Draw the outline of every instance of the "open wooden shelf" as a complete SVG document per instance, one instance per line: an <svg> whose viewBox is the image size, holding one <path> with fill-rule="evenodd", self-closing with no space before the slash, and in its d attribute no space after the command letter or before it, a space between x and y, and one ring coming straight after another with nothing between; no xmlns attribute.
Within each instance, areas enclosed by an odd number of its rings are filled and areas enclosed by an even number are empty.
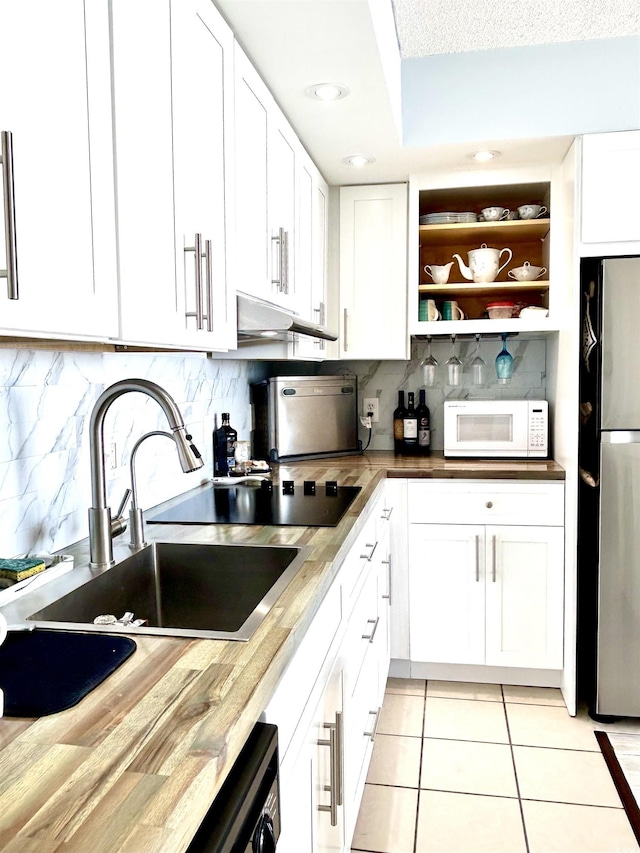
<svg viewBox="0 0 640 853"><path fill-rule="evenodd" d="M419 226L420 239L423 246L432 242L441 245L453 245L470 240L475 240L479 241L478 245L495 240L543 240L550 230L550 218L543 219L519 220L511 220L495 222L484 222L449 224L423 225Z"/></svg>
<svg viewBox="0 0 640 853"><path fill-rule="evenodd" d="M549 280L537 280L522 282L494 282L481 284L470 282L451 282L444 284L424 283L419 285L418 289L420 293L428 294L434 297L442 297L446 295L457 296L484 296L507 295L526 292L546 293L549 288Z"/></svg>

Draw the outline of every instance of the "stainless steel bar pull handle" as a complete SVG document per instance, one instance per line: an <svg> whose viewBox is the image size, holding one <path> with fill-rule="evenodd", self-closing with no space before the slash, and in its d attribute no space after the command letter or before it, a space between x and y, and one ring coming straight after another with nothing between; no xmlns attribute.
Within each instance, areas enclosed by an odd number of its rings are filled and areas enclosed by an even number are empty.
<svg viewBox="0 0 640 853"><path fill-rule="evenodd" d="M497 570L496 565L496 537L494 534L492 537L492 582L495 583L496 581L496 574Z"/></svg>
<svg viewBox="0 0 640 853"><path fill-rule="evenodd" d="M196 317L197 330L203 330L204 326L203 296L202 283L202 234L196 233L194 239L194 245L191 247L185 247L184 252L193 252L195 257L195 265L194 269L195 275L195 288L196 308L195 312L186 312L187 317Z"/></svg>
<svg viewBox="0 0 640 853"><path fill-rule="evenodd" d="M289 292L289 235L287 231L280 228L281 236L281 289L283 293L288 294Z"/></svg>
<svg viewBox="0 0 640 853"><path fill-rule="evenodd" d="M345 352L348 351L348 310L346 307L343 312L343 321L344 325L343 340L343 349Z"/></svg>
<svg viewBox="0 0 640 853"><path fill-rule="evenodd" d="M374 543L366 543L364 547L371 548L371 551L367 554L361 554L360 557L361 559L365 559L370 562L376 549L378 544L378 540Z"/></svg>
<svg viewBox="0 0 640 853"><path fill-rule="evenodd" d="M379 720L381 710L381 706L376 710L369 711L369 715L375 717L375 721L371 731L365 731L364 734L366 737L370 737L370 741L374 742L376 737Z"/></svg>
<svg viewBox="0 0 640 853"><path fill-rule="evenodd" d="M475 576L476 582L480 582L480 536L476 534L475 539L475 563L476 569Z"/></svg>
<svg viewBox="0 0 640 853"><path fill-rule="evenodd" d="M393 507L389 507L391 508L384 508L382 511L382 516L381 514L382 519L386 521L390 520L393 511Z"/></svg>
<svg viewBox="0 0 640 853"><path fill-rule="evenodd" d="M212 264L212 242L208 238L205 242L205 249L204 253L205 265L206 301L206 308L207 332L213 332L213 287Z"/></svg>
<svg viewBox="0 0 640 853"><path fill-rule="evenodd" d="M344 799L344 739L343 716L342 712L336 712L336 763L338 771L337 778L338 782L336 794L337 805L343 805Z"/></svg>
<svg viewBox="0 0 640 853"><path fill-rule="evenodd" d="M337 826L338 793L340 786L340 773L338 761L337 734L337 727L336 723L323 723L324 728L329 730L329 739L320 739L316 742L321 746L329 746L330 752L330 784L324 786L324 790L330 793L330 805L318 805L318 810L324 812L330 812L331 826Z"/></svg>
<svg viewBox="0 0 640 853"><path fill-rule="evenodd" d="M377 629L379 623L380 617L376 617L375 619L368 619L366 624L372 624L373 628L370 634L363 634L361 639L365 639L369 641L369 643L373 643Z"/></svg>
<svg viewBox="0 0 640 853"><path fill-rule="evenodd" d="M9 130L0 132L1 146L0 158L2 166L6 255L6 269L0 271L0 277L7 278L7 295L9 299L15 300L19 299L17 258L17 247L15 213L15 205L12 134Z"/></svg>
<svg viewBox="0 0 640 853"><path fill-rule="evenodd" d="M392 571L391 567L392 561L392 557L390 553L388 559L380 561L388 566L388 587L387 585L388 594L384 594L381 596L383 600L384 599L388 600L390 606L391 605L392 599Z"/></svg>

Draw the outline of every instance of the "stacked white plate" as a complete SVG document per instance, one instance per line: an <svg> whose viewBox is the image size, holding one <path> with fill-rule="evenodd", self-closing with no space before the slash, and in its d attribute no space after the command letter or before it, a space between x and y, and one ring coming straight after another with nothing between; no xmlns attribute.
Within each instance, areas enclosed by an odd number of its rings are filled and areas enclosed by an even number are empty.
<svg viewBox="0 0 640 853"><path fill-rule="evenodd" d="M419 225L440 224L453 224L477 222L477 215L472 212L438 212L425 215L419 217Z"/></svg>

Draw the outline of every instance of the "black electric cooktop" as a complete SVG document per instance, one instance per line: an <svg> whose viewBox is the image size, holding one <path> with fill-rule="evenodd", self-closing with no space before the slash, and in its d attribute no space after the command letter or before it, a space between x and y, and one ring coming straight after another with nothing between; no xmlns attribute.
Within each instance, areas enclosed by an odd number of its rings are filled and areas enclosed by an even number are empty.
<svg viewBox="0 0 640 853"><path fill-rule="evenodd" d="M299 484L289 480L279 485L265 481L265 485L214 486L192 495L187 495L181 501L170 508L161 510L155 516L145 515L146 523L213 524L248 524L259 525L335 527L360 491L360 486L338 486L335 482L319 483L308 481Z"/></svg>

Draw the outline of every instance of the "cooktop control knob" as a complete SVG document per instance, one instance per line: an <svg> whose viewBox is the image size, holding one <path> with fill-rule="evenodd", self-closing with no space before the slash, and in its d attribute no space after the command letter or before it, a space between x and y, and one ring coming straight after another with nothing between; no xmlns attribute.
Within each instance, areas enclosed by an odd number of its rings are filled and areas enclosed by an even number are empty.
<svg viewBox="0 0 640 853"><path fill-rule="evenodd" d="M273 481L264 479L261 483L260 486L262 492L268 494L273 494Z"/></svg>
<svg viewBox="0 0 640 853"><path fill-rule="evenodd" d="M336 496L338 493L338 485L337 481L326 481L325 492L327 496Z"/></svg>
<svg viewBox="0 0 640 853"><path fill-rule="evenodd" d="M314 480L309 480L304 481L304 495L316 495L316 484Z"/></svg>
<svg viewBox="0 0 640 853"><path fill-rule="evenodd" d="M284 480L283 483L283 489L282 487L283 494L293 495L295 490L294 481L292 480Z"/></svg>

